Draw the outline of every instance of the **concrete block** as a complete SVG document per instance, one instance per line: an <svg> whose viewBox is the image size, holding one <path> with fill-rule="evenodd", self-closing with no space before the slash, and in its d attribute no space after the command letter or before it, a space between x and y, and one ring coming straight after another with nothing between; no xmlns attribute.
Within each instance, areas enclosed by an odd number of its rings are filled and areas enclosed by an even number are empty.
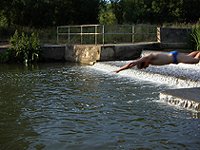
<svg viewBox="0 0 200 150"><path fill-rule="evenodd" d="M43 47L42 45L41 52L42 50L41 55L42 59L46 61L64 61L65 47L65 45L44 45Z"/></svg>
<svg viewBox="0 0 200 150"><path fill-rule="evenodd" d="M74 45L66 45L65 50L65 52L64 57L66 61L72 62L76 62L76 56L75 58L76 54L74 49Z"/></svg>
<svg viewBox="0 0 200 150"><path fill-rule="evenodd" d="M69 46L70 45L66 46L65 53L65 60L67 61L80 63L91 64L97 61L98 59L99 61L100 55L100 46L92 45L71 45Z"/></svg>
<svg viewBox="0 0 200 150"><path fill-rule="evenodd" d="M135 45L136 46L130 45L130 46L128 45L126 46L115 46L115 60L132 60L137 58L140 57L142 51L142 47Z"/></svg>
<svg viewBox="0 0 200 150"><path fill-rule="evenodd" d="M100 61L108 61L115 60L115 46L102 46L101 48L100 57Z"/></svg>
<svg viewBox="0 0 200 150"><path fill-rule="evenodd" d="M179 89L172 89L164 91L160 93L160 99L172 105L173 105L186 108L187 109L191 109L200 112L200 88L183 88Z"/></svg>

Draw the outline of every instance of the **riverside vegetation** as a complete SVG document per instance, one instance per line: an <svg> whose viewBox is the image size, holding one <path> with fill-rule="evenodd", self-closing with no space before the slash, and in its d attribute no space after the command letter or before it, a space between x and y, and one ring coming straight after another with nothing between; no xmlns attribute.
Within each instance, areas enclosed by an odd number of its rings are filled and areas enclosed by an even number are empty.
<svg viewBox="0 0 200 150"><path fill-rule="evenodd" d="M20 35L17 30L16 30L14 34L10 39L10 42L9 42L11 46L5 52L1 53L0 57L0 61L4 63L5 62L16 62L28 64L29 63L33 63L39 60L40 50L40 42L37 34L33 32L31 35L25 34L23 31Z"/></svg>
<svg viewBox="0 0 200 150"><path fill-rule="evenodd" d="M195 45L196 50L200 50L200 24L198 24L194 26L192 31L192 35Z"/></svg>

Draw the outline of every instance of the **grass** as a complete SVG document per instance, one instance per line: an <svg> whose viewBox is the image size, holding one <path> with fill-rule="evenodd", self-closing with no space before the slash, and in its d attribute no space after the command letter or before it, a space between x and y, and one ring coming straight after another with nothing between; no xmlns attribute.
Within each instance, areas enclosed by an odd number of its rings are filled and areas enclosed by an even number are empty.
<svg viewBox="0 0 200 150"><path fill-rule="evenodd" d="M200 24L196 24L193 28L192 32L192 36L195 44L196 50L200 50Z"/></svg>

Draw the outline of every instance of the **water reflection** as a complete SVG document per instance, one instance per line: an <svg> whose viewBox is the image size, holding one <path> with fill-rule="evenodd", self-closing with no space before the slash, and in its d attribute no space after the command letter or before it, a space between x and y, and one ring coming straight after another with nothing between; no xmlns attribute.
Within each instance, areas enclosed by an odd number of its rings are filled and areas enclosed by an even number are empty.
<svg viewBox="0 0 200 150"><path fill-rule="evenodd" d="M1 77L0 82L1 86L0 91L0 141L1 149L26 149L28 148L30 143L27 139L27 137L32 136L36 136L37 134L38 133L34 132L30 123L27 119L22 116L23 112L23 110L26 106L25 105L24 100L28 98L26 94L28 89L28 86L26 86L26 81L24 82L24 79L20 77L20 74L17 74L23 70L19 69L11 70L15 73L9 73L9 68L6 67L4 72L1 72ZM1 66L1 71L2 71L2 67Z"/></svg>

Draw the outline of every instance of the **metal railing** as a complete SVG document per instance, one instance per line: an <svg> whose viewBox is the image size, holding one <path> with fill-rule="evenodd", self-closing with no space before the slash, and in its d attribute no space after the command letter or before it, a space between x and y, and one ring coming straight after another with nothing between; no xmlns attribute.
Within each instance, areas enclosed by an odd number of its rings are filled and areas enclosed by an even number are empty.
<svg viewBox="0 0 200 150"><path fill-rule="evenodd" d="M156 26L148 25L111 25L113 26L105 25L100 25L96 24L98 25L83 25L63 26L58 26L57 29L57 43L74 44L103 44L124 43L145 42L147 42L145 41L152 42L157 41L157 31L158 31Z"/></svg>

